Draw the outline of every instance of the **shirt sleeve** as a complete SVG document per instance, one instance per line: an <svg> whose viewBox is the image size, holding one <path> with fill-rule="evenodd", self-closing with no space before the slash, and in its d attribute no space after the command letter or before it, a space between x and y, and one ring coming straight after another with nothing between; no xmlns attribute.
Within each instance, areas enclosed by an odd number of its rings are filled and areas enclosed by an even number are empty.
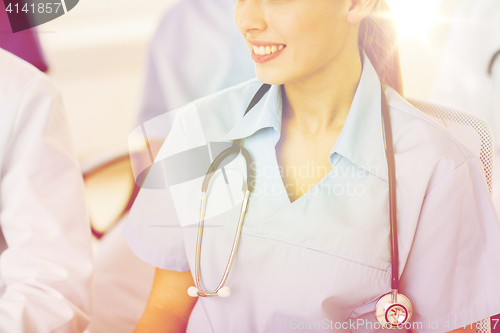
<svg viewBox="0 0 500 333"><path fill-rule="evenodd" d="M152 189L142 188L135 202L125 223L122 231L122 235L132 251L142 260L161 269L180 271L189 271L189 266L184 247L183 232L179 223L170 191L167 185L167 188L161 189Z"/></svg>
<svg viewBox="0 0 500 333"><path fill-rule="evenodd" d="M53 332L82 332L90 321L92 260L90 244L91 238L81 173L73 149L59 94L45 77L38 73L34 80L28 85L14 111L17 113L13 128L2 157L0 191L0 225L7 247L0 256L0 266L1 278L5 284L0 300L0 332L24 332L40 333Z"/></svg>
<svg viewBox="0 0 500 333"><path fill-rule="evenodd" d="M499 283L500 269L500 229L495 211L482 174L480 163L477 158L469 158L432 187L425 198L410 252L402 273L400 291L408 297L414 306L412 321L420 325L416 330L421 333L450 331L500 313L500 287Z"/></svg>
<svg viewBox="0 0 500 333"><path fill-rule="evenodd" d="M122 235L130 248L139 258L148 263L159 268L178 271L188 271L189 267L184 245L183 233L165 171L165 157L188 149L189 142L186 138L180 119L183 108L171 112L176 115L171 121L169 134L153 164L149 170L145 180L141 185L141 189L133 205L122 230ZM158 117L152 120L155 121Z"/></svg>

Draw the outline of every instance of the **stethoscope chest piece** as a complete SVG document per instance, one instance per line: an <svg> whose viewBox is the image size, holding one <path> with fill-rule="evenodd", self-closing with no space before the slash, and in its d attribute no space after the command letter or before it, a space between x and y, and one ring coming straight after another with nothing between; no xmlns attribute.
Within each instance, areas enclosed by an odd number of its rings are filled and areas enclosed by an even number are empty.
<svg viewBox="0 0 500 333"><path fill-rule="evenodd" d="M380 298L375 307L375 315L378 322L386 329L401 329L411 319L413 308L412 310L412 305L408 298L402 294L395 292L391 292Z"/></svg>

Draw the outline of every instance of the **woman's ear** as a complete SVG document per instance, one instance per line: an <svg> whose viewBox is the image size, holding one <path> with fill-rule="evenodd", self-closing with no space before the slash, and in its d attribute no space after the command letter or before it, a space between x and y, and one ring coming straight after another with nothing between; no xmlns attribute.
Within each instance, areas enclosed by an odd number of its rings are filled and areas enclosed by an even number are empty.
<svg viewBox="0 0 500 333"><path fill-rule="evenodd" d="M352 24L356 24L360 23L363 19L369 15L377 4L379 0L347 0L350 6L347 12L346 17L348 23Z"/></svg>

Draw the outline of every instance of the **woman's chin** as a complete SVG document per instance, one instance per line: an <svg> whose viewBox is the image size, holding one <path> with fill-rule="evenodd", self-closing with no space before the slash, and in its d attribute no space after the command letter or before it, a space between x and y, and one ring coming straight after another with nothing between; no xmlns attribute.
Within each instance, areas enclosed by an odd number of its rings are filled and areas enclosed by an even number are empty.
<svg viewBox="0 0 500 333"><path fill-rule="evenodd" d="M259 71L257 68L256 75L257 77L260 82L273 85L280 85L284 84L287 80L284 74L282 73L272 73L269 71Z"/></svg>

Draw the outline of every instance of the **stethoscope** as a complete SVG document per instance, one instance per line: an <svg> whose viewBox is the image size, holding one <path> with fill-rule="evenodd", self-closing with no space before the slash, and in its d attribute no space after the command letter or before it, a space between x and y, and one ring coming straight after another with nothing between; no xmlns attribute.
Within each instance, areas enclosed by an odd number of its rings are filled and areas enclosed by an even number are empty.
<svg viewBox="0 0 500 333"><path fill-rule="evenodd" d="M494 134L498 135L500 132L500 125L498 121L498 116L496 112L500 106L500 94L496 91L498 86L499 79L498 75L494 75L495 69L495 65L500 57L500 49L491 56L487 69L487 73L489 85L488 87L491 98L491 104L487 105L488 111L487 115L487 119L490 123L490 125L493 129ZM500 148L499 141L500 138L495 137L496 147L497 151Z"/></svg>
<svg viewBox="0 0 500 333"><path fill-rule="evenodd" d="M492 75L493 71L493 67L495 63L500 56L500 50L498 50L498 51L494 53L489 62L487 70L487 74L490 76Z"/></svg>
<svg viewBox="0 0 500 333"><path fill-rule="evenodd" d="M208 297L213 296L228 297L231 293L230 288L224 285L228 276L239 242L250 195L253 189L254 175L251 168L252 160L248 151L240 145L241 139L234 141L230 147L223 151L215 158L205 176L202 186L202 194L196 250L195 267L195 281L196 287L192 286L188 290L188 295L192 297ZM244 196L240 211L235 237L225 270L220 282L213 292L203 291L200 274L200 267L201 249L207 201L208 197L207 192L209 188L210 181L224 160L231 155L241 153L246 161L247 179L243 183L242 189ZM375 317L383 328L392 329L402 328L410 319L412 315L412 305L408 298L399 292L399 263L396 208L396 189L395 166L392 132L388 105L382 86L381 89L381 99L386 155L388 165L389 183L390 236L391 244L391 257L392 267L391 292L381 297L375 305ZM270 85L264 83L252 99L245 112L244 116L255 106L270 89Z"/></svg>

